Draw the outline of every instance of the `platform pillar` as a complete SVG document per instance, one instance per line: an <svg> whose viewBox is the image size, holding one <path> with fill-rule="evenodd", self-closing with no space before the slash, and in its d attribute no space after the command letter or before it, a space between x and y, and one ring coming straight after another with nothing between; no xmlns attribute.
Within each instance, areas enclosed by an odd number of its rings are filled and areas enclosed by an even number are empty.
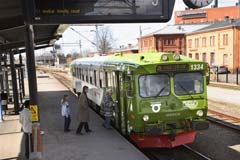
<svg viewBox="0 0 240 160"><path fill-rule="evenodd" d="M11 70L12 84L13 93L14 103L14 110L15 114L19 114L19 110L20 108L19 103L19 99L18 90L17 81L16 70L14 60L14 53L12 50L10 53L10 66Z"/></svg>
<svg viewBox="0 0 240 160"><path fill-rule="evenodd" d="M22 60L22 56L20 53L19 58L19 60L21 68L20 71L21 83L22 87L21 85L22 90L22 94L23 98L25 95L25 91L24 78L24 68Z"/></svg>

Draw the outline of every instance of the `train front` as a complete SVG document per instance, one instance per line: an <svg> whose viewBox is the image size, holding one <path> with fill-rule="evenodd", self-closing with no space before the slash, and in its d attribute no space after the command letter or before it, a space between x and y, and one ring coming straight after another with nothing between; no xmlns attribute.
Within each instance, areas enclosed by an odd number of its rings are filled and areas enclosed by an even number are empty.
<svg viewBox="0 0 240 160"><path fill-rule="evenodd" d="M206 121L207 111L207 78L206 76L207 64L199 61L193 61L187 58L187 60L180 60L180 56L176 57L166 54L161 57L162 62L158 64L146 65L142 67L135 76L135 83L137 96L132 101L129 108L129 124L130 137L139 147L144 148L161 147L170 148L193 142L197 131L208 129L209 125Z"/></svg>

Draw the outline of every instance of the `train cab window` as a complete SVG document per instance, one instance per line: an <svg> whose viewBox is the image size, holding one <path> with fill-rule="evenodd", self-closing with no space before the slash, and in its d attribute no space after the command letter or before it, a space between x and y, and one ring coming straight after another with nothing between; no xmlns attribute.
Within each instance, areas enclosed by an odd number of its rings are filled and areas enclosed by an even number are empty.
<svg viewBox="0 0 240 160"><path fill-rule="evenodd" d="M203 93L204 88L203 87L203 75L199 72L195 72L197 73L179 73L175 74L174 79L174 89L176 94L179 95L197 94Z"/></svg>
<svg viewBox="0 0 240 160"><path fill-rule="evenodd" d="M139 82L140 96L145 98L148 97L166 96L170 94L170 79L168 75L164 74L160 74L156 75L141 75L139 78Z"/></svg>

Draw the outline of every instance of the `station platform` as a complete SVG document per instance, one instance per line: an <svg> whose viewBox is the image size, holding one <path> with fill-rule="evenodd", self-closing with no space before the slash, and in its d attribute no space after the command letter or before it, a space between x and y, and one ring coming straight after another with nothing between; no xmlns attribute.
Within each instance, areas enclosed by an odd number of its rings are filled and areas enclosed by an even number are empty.
<svg viewBox="0 0 240 160"><path fill-rule="evenodd" d="M115 130L108 130L102 127L103 119L93 111L91 109L90 116L90 121L89 125L93 132L88 134L83 130L84 135L76 135L75 133L78 126L77 117L78 100L76 96L71 93L68 89L50 75L48 79L47 76L39 76L38 81L39 104L40 112L41 130L44 131L44 135L42 135L43 153L43 159L46 160L103 160L121 160L125 159L138 160L144 160L149 159L138 150ZM71 132L65 133L63 131L64 118L61 115L61 109L60 102L61 98L64 94L68 94L71 112L71 117L72 121L70 126Z"/></svg>
<svg viewBox="0 0 240 160"><path fill-rule="evenodd" d="M90 110L90 128L94 131L88 135L83 131L84 135L76 135L75 132L78 126L77 118L76 118L78 103L77 97L74 95L64 86L53 77L45 74L38 74L37 77L39 100L41 130L45 133L41 136L42 142L42 147L43 151L42 158L44 160L120 160L124 159L139 160L147 160L148 158L138 150L115 130L107 130L102 127L103 119L98 115L94 111ZM21 126L18 115L4 115L4 121L0 125L0 160L25 160L24 153L24 139L23 132L21 132ZM70 126L71 132L67 133L63 132L63 126L64 120L61 114L61 107L60 102L61 98L64 94L68 94L71 110L71 117L72 121ZM28 86L26 81L26 91L28 91ZM27 92L25 96L29 96Z"/></svg>

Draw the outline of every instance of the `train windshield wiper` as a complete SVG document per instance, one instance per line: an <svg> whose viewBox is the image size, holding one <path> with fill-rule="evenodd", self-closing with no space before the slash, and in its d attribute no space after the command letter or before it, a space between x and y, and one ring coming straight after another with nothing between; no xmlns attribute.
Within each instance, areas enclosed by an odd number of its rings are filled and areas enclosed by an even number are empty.
<svg viewBox="0 0 240 160"><path fill-rule="evenodd" d="M187 89L185 87L181 86L183 85L179 82L176 83L185 91L186 94L187 92L187 96L188 95L192 98L190 99L194 99Z"/></svg>
<svg viewBox="0 0 240 160"><path fill-rule="evenodd" d="M162 86L162 89L153 97L158 97L164 90L166 87L165 85L163 88Z"/></svg>

